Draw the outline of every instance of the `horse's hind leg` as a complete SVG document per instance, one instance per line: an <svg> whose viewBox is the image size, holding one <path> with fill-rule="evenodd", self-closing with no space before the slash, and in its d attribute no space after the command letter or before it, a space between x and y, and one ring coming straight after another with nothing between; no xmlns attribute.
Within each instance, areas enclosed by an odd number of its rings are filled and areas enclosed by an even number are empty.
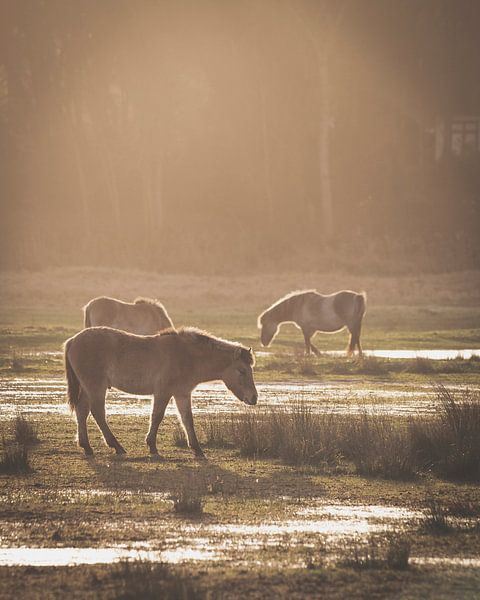
<svg viewBox="0 0 480 600"><path fill-rule="evenodd" d="M358 353L360 358L363 358L363 352L360 341L360 337L362 322L360 321L356 329L356 345L358 349Z"/></svg>
<svg viewBox="0 0 480 600"><path fill-rule="evenodd" d="M87 420L90 410L88 399L83 389L81 389L78 400L75 406L75 410L77 423L77 438L79 446L84 449L85 455L89 456L93 455L93 450L90 445L88 437L87 424Z"/></svg>
<svg viewBox="0 0 480 600"><path fill-rule="evenodd" d="M348 357L352 356L354 352L355 346L355 340L353 331L354 330L349 328L349 331L350 335L348 344L346 352Z"/></svg>
<svg viewBox="0 0 480 600"><path fill-rule="evenodd" d="M347 355L351 357L354 353L356 346L358 349L359 358L363 357L363 352L360 344L360 340L361 322L349 327L350 335L349 343L347 349Z"/></svg>
<svg viewBox="0 0 480 600"><path fill-rule="evenodd" d="M106 420L105 409L105 395L106 389L102 393L98 393L93 397L91 397L91 412L98 426L102 433L106 443L109 447L114 448L117 454L126 454L125 450L118 441L110 429Z"/></svg>

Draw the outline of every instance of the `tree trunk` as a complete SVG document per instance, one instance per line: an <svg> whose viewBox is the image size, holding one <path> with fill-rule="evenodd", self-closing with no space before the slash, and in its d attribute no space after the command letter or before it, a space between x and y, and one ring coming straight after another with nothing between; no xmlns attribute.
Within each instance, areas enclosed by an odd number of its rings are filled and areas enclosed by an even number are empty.
<svg viewBox="0 0 480 600"><path fill-rule="evenodd" d="M333 235L333 227L334 229L333 215L330 163L330 88L328 58L327 54L324 50L319 57L320 113L319 130L318 153L320 184L321 222L322 234L328 241Z"/></svg>
<svg viewBox="0 0 480 600"><path fill-rule="evenodd" d="M269 223L271 226L273 218L273 202L272 191L271 168L271 162L268 135L268 128L265 95L264 83L260 80L260 93L261 117L262 139L263 163L264 168L265 186L266 205Z"/></svg>

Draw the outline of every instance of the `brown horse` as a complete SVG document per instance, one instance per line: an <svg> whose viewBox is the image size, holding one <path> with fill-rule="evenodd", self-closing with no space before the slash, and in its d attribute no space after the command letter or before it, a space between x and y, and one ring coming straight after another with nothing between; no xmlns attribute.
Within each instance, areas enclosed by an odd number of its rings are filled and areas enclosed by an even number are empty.
<svg viewBox="0 0 480 600"><path fill-rule="evenodd" d="M153 394L153 400L150 427L145 439L151 454L157 454L156 440L158 428L163 418L168 403L173 395L185 430L190 447L199 458L203 456L194 428L191 404L191 392L200 383L213 380L222 380L238 399L249 405L256 405L257 393L253 378L254 355L251 350L237 343L229 342L193 328L171 329L152 336L140 336L105 327L87 328L66 341L64 347L69 404L76 414L78 430L78 442L88 456L93 454L88 438L86 420L91 412L108 445L121 454L126 453L107 424L105 413L105 395L109 386L133 394Z"/></svg>
<svg viewBox="0 0 480 600"><path fill-rule="evenodd" d="M281 298L258 316L258 326L261 331L261 341L263 346L268 346L277 334L282 323L292 322L303 331L307 355L313 351L318 356L318 350L311 342L312 336L318 331L329 333L337 332L347 327L350 333L350 338L346 354L351 355L357 346L359 355L362 356L362 349L360 343L360 336L362 321L366 308L366 292L358 293L350 291L341 291L327 295L320 294L315 290L305 290L291 293Z"/></svg>
<svg viewBox="0 0 480 600"><path fill-rule="evenodd" d="M164 329L173 327L173 324L165 308L159 301L146 298L138 298L131 303L107 297L97 297L88 302L83 308L84 312L84 327L105 326L141 335L154 334Z"/></svg>

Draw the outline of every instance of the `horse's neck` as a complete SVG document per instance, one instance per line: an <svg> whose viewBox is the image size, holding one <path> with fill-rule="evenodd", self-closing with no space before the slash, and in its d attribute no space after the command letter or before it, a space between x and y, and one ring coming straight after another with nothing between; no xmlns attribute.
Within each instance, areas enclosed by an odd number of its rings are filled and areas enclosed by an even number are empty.
<svg viewBox="0 0 480 600"><path fill-rule="evenodd" d="M292 320L295 308L298 300L298 296L293 296L288 298L273 308L270 314L271 320L278 324Z"/></svg>
<svg viewBox="0 0 480 600"><path fill-rule="evenodd" d="M232 360L228 355L228 353L213 349L211 349L207 352L193 352L193 365L198 383L200 383L220 379L222 374Z"/></svg>

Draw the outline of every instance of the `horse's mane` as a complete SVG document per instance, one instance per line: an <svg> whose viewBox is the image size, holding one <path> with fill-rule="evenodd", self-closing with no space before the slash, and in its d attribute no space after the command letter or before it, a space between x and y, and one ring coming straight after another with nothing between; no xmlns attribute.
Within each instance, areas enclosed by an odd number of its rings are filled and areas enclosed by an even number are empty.
<svg viewBox="0 0 480 600"><path fill-rule="evenodd" d="M294 297L305 294L309 293L313 293L318 294L317 289L309 289L305 290L298 290L292 291L288 293L276 301L259 315L257 321L257 325L260 329L262 326L263 317L269 313L280 305Z"/></svg>
<svg viewBox="0 0 480 600"><path fill-rule="evenodd" d="M158 300L144 297L138 297L134 300L134 304L144 304L156 306L165 310L163 304L159 301Z"/></svg>
<svg viewBox="0 0 480 600"><path fill-rule="evenodd" d="M221 352L227 352L231 354L237 351L242 360L251 365L254 365L254 356L252 350L237 342L232 342L215 336L203 330L193 327L182 327L178 330L170 329L164 331L159 335L167 335L172 333L176 333L194 348L198 348L200 350L206 346Z"/></svg>

